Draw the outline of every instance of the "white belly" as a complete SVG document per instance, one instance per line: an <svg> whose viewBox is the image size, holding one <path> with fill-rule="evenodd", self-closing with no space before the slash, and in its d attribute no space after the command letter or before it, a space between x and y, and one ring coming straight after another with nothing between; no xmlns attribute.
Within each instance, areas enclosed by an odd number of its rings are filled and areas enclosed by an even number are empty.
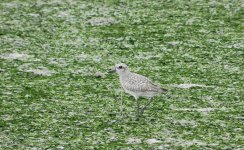
<svg viewBox="0 0 244 150"><path fill-rule="evenodd" d="M136 92L130 91L123 87L123 88L125 91L127 93L135 97L152 97L156 95L158 93L152 92Z"/></svg>

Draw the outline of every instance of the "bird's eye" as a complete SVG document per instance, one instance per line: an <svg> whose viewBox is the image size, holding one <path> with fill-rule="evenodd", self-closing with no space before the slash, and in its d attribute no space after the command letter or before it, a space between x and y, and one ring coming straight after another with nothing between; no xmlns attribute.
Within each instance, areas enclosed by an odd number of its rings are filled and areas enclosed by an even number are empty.
<svg viewBox="0 0 244 150"><path fill-rule="evenodd" d="M121 69L124 67L120 66L117 68Z"/></svg>

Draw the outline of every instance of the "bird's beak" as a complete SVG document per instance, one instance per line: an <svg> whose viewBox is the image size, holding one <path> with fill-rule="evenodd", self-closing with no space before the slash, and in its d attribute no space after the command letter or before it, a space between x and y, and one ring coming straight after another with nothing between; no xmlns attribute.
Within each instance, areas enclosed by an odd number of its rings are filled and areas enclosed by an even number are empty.
<svg viewBox="0 0 244 150"><path fill-rule="evenodd" d="M113 73L116 72L115 68L111 69L107 72L109 73Z"/></svg>

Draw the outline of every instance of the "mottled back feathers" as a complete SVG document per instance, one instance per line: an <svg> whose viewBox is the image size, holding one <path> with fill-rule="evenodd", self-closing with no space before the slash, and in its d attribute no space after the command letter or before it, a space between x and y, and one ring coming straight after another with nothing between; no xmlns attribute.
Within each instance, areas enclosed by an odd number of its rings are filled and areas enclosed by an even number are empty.
<svg viewBox="0 0 244 150"><path fill-rule="evenodd" d="M123 88L124 88L129 91L136 92L152 92L159 93L166 92L167 90L160 87L154 84L147 78L141 75L135 73L127 72L126 75L124 75L120 76L120 80Z"/></svg>

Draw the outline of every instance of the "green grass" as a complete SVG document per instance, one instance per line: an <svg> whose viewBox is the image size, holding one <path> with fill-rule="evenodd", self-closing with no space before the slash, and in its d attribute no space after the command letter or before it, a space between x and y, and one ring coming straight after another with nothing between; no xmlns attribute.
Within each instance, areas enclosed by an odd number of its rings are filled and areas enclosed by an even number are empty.
<svg viewBox="0 0 244 150"><path fill-rule="evenodd" d="M0 5L0 62L1 83L0 94L0 149L130 149L244 149L244 121L243 81L244 77L243 62L244 37L243 32L243 4L240 0L230 1L183 1L179 0L157 1L118 1L80 1L72 0L66 1L34 0L1 0ZM120 87L117 75L113 74L106 74L107 70L119 62L124 62L129 66L131 71L145 75L154 81L169 89L168 94L155 97L154 102L139 122L135 121L134 98L126 94L122 94L125 105L124 116L120 116ZM189 84L190 83L205 85L210 87L177 88L172 85ZM105 73L106 77L102 79L94 76L97 71ZM147 139L155 139L161 142L151 144L147 143ZM142 99L141 103L145 103L147 99ZM133 144L132 140L140 142Z"/></svg>

